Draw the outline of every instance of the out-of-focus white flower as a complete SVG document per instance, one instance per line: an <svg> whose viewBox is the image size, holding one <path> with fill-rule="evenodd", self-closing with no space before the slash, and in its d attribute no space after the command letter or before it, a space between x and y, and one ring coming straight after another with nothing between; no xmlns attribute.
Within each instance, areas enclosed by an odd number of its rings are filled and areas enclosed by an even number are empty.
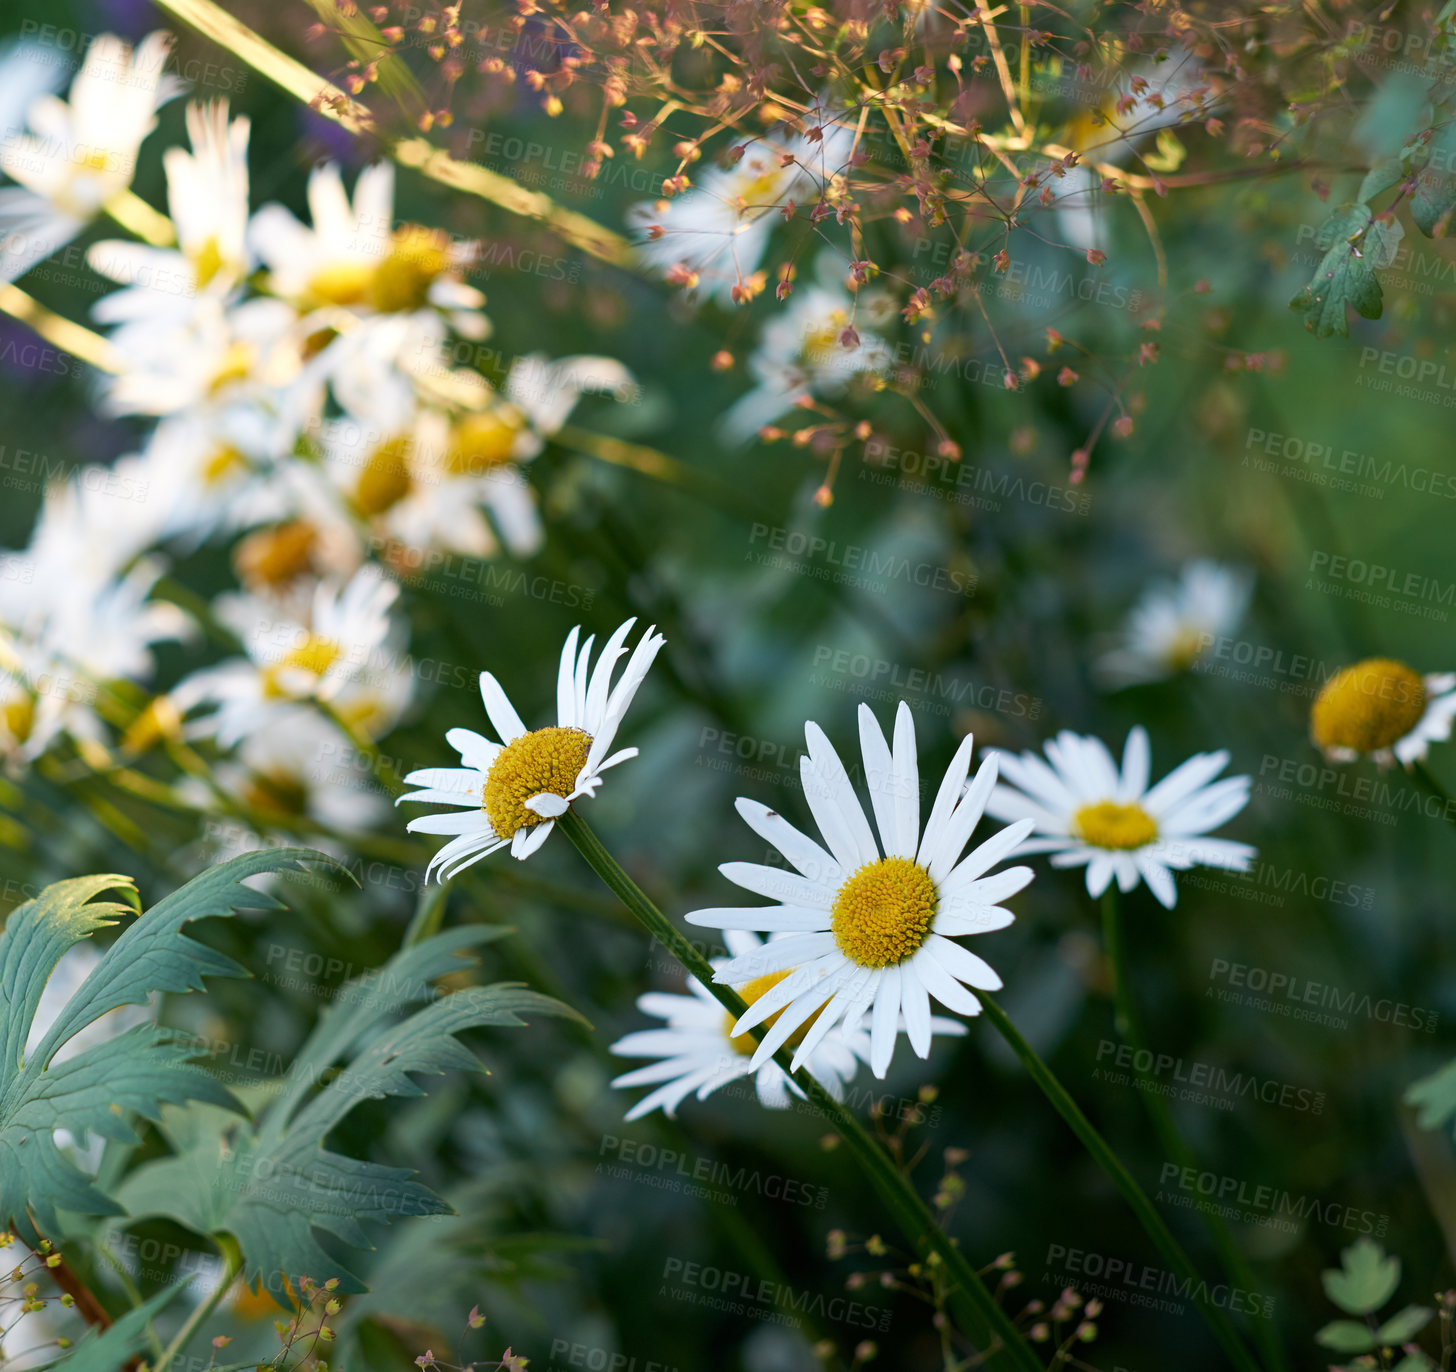
<svg viewBox="0 0 1456 1372"><path fill-rule="evenodd" d="M1250 572L1203 559L1186 564L1176 582L1160 581L1147 587L1130 613L1118 647L1104 654L1098 662L1099 673L1110 685L1121 686L1159 680L1192 668L1210 645L1236 629L1247 608L1254 581Z"/></svg>
<svg viewBox="0 0 1456 1372"><path fill-rule="evenodd" d="M111 324L147 319L185 319L202 293L223 298L238 285L249 266L245 240L249 213L247 153L250 122L243 116L229 122L227 103L219 101L188 106L186 121L193 152L171 147L164 155L171 218L177 233L178 248L164 249L124 240L104 240L91 246L86 259L96 271L126 286L98 302L92 313L101 322Z"/></svg>
<svg viewBox="0 0 1456 1372"><path fill-rule="evenodd" d="M323 166L312 172L307 192L312 225L304 226L283 206L265 205L254 215L249 231L250 243L270 272L270 289L306 313L321 307L341 307L363 314L412 313L430 308L444 312L457 332L468 338L483 338L488 324L480 311L485 296L462 281L461 273L474 257L476 244L454 242L444 230L394 222L394 170L388 162L361 171L351 204L336 163Z"/></svg>
<svg viewBox="0 0 1456 1372"><path fill-rule="evenodd" d="M231 530L285 517L290 511L285 479L277 469L276 425L259 404L235 404L223 407L199 406L162 419L149 439L137 471L146 488L146 499L158 506L157 537L193 544L218 529Z"/></svg>
<svg viewBox="0 0 1456 1372"><path fill-rule="evenodd" d="M733 1035L733 1018L700 982L688 976L687 995L650 992L637 999L641 1012L666 1022L662 1027L630 1033L612 1045L611 1051L620 1056L657 1060L615 1078L611 1085L622 1088L650 1085L657 1087L629 1109L625 1117L629 1122L660 1108L670 1117L690 1092L702 1100L733 1081L752 1075L759 1102L770 1109L788 1108L791 1094L803 1098L802 1089L771 1059L752 1065L756 1042L751 1034ZM823 1036L804 1062L805 1068L836 1099L843 1099L845 1084L854 1077L860 1063L871 1061L870 1032L840 1025ZM725 945L733 956L750 959L763 945L754 933L731 930L724 933ZM790 974L787 970L738 986L739 994L750 1006ZM931 1019L932 1033L962 1036L964 1025L938 1016ZM809 1025L789 1037L788 1046L797 1047ZM714 959L714 971L727 965L728 959Z"/></svg>
<svg viewBox="0 0 1456 1372"><path fill-rule="evenodd" d="M1088 163L1123 165L1133 158L1142 144L1160 130L1209 116L1213 97L1207 73L1194 54L1186 48L1173 48L1162 63L1139 59L1118 73L1100 101L1078 100L1085 108L1064 133L1062 141L1084 159L1050 183L1056 195L1058 227L1071 245L1083 250L1107 247L1100 203L1103 174Z"/></svg>
<svg viewBox="0 0 1456 1372"><path fill-rule="evenodd" d="M374 565L362 567L346 584L331 579L318 584L302 606L243 592L220 597L214 607L218 617L240 637L247 655L192 674L172 691L173 702L184 712L207 703L216 709L189 724L193 736L212 736L228 748L271 724L301 701L316 700L328 704L352 725L376 737L391 728L408 701L412 680L408 660L399 647L404 625L390 613L400 589Z"/></svg>
<svg viewBox="0 0 1456 1372"><path fill-rule="evenodd" d="M1129 731L1120 772L1106 746L1097 738L1064 731L1044 744L1045 760L1029 750L1019 755L993 749L1006 782L997 786L986 806L988 813L1005 820L1031 821L1035 833L1017 848L1019 854L1050 853L1053 867L1085 866L1087 891L1095 898L1101 896L1115 877L1122 892L1132 891L1141 879L1165 908L1174 908L1178 896L1172 873L1201 865L1243 872L1257 853L1251 845L1208 836L1247 805L1252 780L1245 775L1214 780L1230 760L1226 751L1194 755L1150 788L1150 747L1147 732L1140 725Z"/></svg>
<svg viewBox="0 0 1456 1372"><path fill-rule="evenodd" d="M32 100L27 111L31 133L8 137L0 151L0 167L18 186L0 192L0 279L12 280L74 238L116 195L130 186L140 145L154 125L157 107L183 89L179 81L162 73L172 39L159 30L133 48L114 35L101 34L91 42L82 67L70 86L69 103L47 93Z"/></svg>
<svg viewBox="0 0 1456 1372"><path fill-rule="evenodd" d="M628 370L611 358L584 356L548 361L542 354L517 359L508 374L504 395L495 392L475 372L459 371L421 386L437 394L440 403L458 402L449 413L433 405L415 406L415 396L395 395L393 404L375 403L370 410L379 428L347 415L324 425L318 436L327 467L356 514L369 522L386 549L408 559L422 550L439 549L483 557L495 555L501 542L516 556L529 556L540 548L542 533L533 492L517 465L534 457L559 429L584 391L608 391L623 399L636 391Z"/></svg>
<svg viewBox="0 0 1456 1372"><path fill-rule="evenodd" d="M1401 661L1373 657L1343 669L1325 683L1311 709L1311 740L1334 762L1352 762L1365 754L1384 768L1398 761L1407 767L1424 760L1431 743L1449 740L1456 717L1456 672L1420 675Z"/></svg>
<svg viewBox="0 0 1456 1372"><path fill-rule="evenodd" d="M451 728L446 739L462 758L463 768L426 768L407 775L406 782L423 788L399 799L465 808L425 815L408 822L409 831L455 836L432 858L426 877L439 870L442 881L508 843L514 856L522 860L538 850L575 799L595 796L606 770L637 755L636 747L609 752L629 706L665 640L650 627L633 650L621 679L614 685L612 679L636 619L629 619L612 632L594 668L590 661L595 636L589 636L578 652L579 627L572 629L563 648L558 673L557 725L528 731L494 675L483 671L479 684L487 713L502 742L496 743L469 729Z"/></svg>
<svg viewBox="0 0 1456 1372"><path fill-rule="evenodd" d="M308 706L296 705L279 712L266 726L245 738L232 759L218 763L215 778L228 794L237 795L258 817L276 816L281 822L307 818L331 830L344 834L364 832L379 827L392 812L392 805L354 746L333 722Z"/></svg>
<svg viewBox="0 0 1456 1372"><path fill-rule="evenodd" d="M819 110L805 116L806 127L818 117L817 138L804 134L767 135L747 141L734 166L710 168L696 185L673 199L638 203L628 213L628 223L645 237L638 251L646 266L724 303L748 286L758 268L772 230L787 204L817 198L846 168L854 139L854 129Z"/></svg>
<svg viewBox="0 0 1456 1372"><path fill-rule="evenodd" d="M162 416L193 407L256 404L277 422L273 447L287 449L318 398L301 392L303 362L297 315L286 302L261 296L231 307L212 295L196 297L186 318L142 317L124 323L110 335L123 368L108 384L105 407L111 412Z"/></svg>
<svg viewBox="0 0 1456 1372"><path fill-rule="evenodd" d="M796 293L788 307L771 318L764 328L759 346L750 357L749 366L758 383L724 414L720 428L727 441L746 442L762 427L794 407L802 397L840 395L855 376L882 371L893 360L890 348L875 332L854 328L854 302L841 283L814 284Z"/></svg>
<svg viewBox="0 0 1456 1372"><path fill-rule="evenodd" d="M1003 983L992 967L954 939L1007 927L1015 916L999 904L1032 881L1027 866L991 872L1031 830L1030 822L1013 823L962 857L997 777L996 763L987 760L967 787L972 738L965 736L940 786L922 835L920 820L920 783L912 715L901 701L890 745L868 705L859 710L861 746L879 843L839 755L816 723L806 723L807 754L800 760L804 794L823 838L824 847L764 805L741 798L736 808L755 833L782 853L791 869L738 861L719 867L731 882L777 905L699 909L685 916L695 926L786 934L718 968L714 981L735 985L773 978L732 1028L735 1036L774 1018L750 1060L755 1068L795 1037L794 1067L804 1064L830 1030L841 1023L852 1031L870 1015L871 1071L883 1079L902 1030L919 1058L928 1057L933 1030L931 998L962 1014L979 1015L982 1005L966 986L997 991Z"/></svg>

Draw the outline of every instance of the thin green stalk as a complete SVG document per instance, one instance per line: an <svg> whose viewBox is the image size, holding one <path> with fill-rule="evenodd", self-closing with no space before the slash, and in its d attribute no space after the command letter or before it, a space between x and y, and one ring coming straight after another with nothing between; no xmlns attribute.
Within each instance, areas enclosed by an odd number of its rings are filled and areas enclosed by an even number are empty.
<svg viewBox="0 0 1456 1372"><path fill-rule="evenodd" d="M215 1239L224 1256L224 1271L216 1286L203 1301L199 1303L177 1334L152 1367L152 1372L166 1372L213 1313L217 1306L228 1292L242 1267L241 1249L231 1237L224 1235Z"/></svg>
<svg viewBox="0 0 1456 1372"><path fill-rule="evenodd" d="M957 1320L969 1336L996 1339L989 1353L1007 1353L1020 1368L1042 1370L1042 1362L1005 1311L992 1296L955 1242L944 1233L926 1204L861 1123L838 1102L806 1071L792 1071L790 1050L782 1049L773 1057L835 1129L869 1177L921 1259L942 1262L956 1285L951 1297ZM736 1019L748 1008L733 989L715 982L711 965L620 867L579 814L569 809L557 822L599 878L637 918ZM763 1038L764 1025L750 1031L757 1040Z"/></svg>
<svg viewBox="0 0 1456 1372"><path fill-rule="evenodd" d="M1258 1363L1252 1358L1223 1311L1202 1294L1205 1284L1149 1199L1109 1145L1092 1126L1065 1088L1021 1035L999 1004L985 992L976 992L987 1017L1009 1045L1035 1082L1120 1192L1175 1273L1190 1282L1195 1304L1235 1367L1242 1372L1262 1372Z"/></svg>
<svg viewBox="0 0 1456 1372"><path fill-rule="evenodd" d="M1183 1168L1197 1169L1196 1159L1178 1131L1169 1106L1150 1078L1135 1067L1145 1047L1127 970L1118 888L1115 884L1108 887L1101 900L1105 952L1112 970L1115 1028L1119 1037L1132 1048L1135 1070L1147 1086L1139 1091L1166 1157ZM1220 1215L1200 1207L1196 1210L1223 1265L1235 1285L1252 1291L1255 1276ZM1283 1372L1286 1366L1276 1329L1270 1321L1253 1323L1254 1339L1267 1366Z"/></svg>

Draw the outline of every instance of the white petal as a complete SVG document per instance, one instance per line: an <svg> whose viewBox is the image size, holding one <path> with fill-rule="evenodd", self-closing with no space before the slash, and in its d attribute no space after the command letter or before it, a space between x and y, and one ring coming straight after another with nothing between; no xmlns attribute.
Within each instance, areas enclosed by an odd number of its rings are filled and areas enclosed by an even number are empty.
<svg viewBox="0 0 1456 1372"><path fill-rule="evenodd" d="M523 803L526 808L546 818L555 818L566 812L569 807L567 800L562 796L549 792L544 792L526 799Z"/></svg>
<svg viewBox="0 0 1456 1372"><path fill-rule="evenodd" d="M760 802L741 797L735 803L736 810L753 831L776 848L796 870L812 881L838 889L849 876L826 850L791 824L779 814Z"/></svg>
<svg viewBox="0 0 1456 1372"><path fill-rule="evenodd" d="M962 946L936 934L931 934L925 945L934 949L934 954L941 967L957 980L982 990L993 991L1000 990L1003 984L1002 980L992 967L982 959Z"/></svg>
<svg viewBox="0 0 1456 1372"><path fill-rule="evenodd" d="M490 672L482 672L480 678L480 689L484 705L492 724L504 743L508 744L527 732L526 728L496 678Z"/></svg>
<svg viewBox="0 0 1456 1372"><path fill-rule="evenodd" d="M881 970L874 1002L871 1029L871 1069L876 1078L883 1079L886 1075L894 1050L900 1017L900 968L892 965Z"/></svg>

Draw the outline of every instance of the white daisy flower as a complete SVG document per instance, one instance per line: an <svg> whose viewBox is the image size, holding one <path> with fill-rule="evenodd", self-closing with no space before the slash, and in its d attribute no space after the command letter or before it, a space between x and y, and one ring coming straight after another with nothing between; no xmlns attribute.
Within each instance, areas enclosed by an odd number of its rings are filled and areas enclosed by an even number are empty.
<svg viewBox="0 0 1456 1372"><path fill-rule="evenodd" d="M1311 709L1311 740L1334 762L1351 762L1367 754L1384 768L1398 761L1407 767L1425 759L1430 743L1449 740L1456 715L1456 673L1420 675L1400 661L1372 657L1342 670L1325 683Z"/></svg>
<svg viewBox="0 0 1456 1372"><path fill-rule="evenodd" d="M319 167L311 174L307 193L312 224L306 227L281 205L264 205L253 218L248 234L254 251L269 269L271 290L306 312L331 305L365 314L411 313L432 308L444 312L457 332L468 338L483 338L487 324L480 312L485 296L462 281L461 272L475 258L476 243L454 242L444 230L394 222L394 166L386 162L365 169L358 177L352 202L345 190L337 163Z"/></svg>
<svg viewBox="0 0 1456 1372"><path fill-rule="evenodd" d="M239 747L235 762L220 762L215 775L226 793L242 797L256 812L294 819L303 816L339 833L361 833L381 827L391 810L389 800L369 770L368 763L332 721L312 709L296 706L271 721L267 728L251 734Z"/></svg>
<svg viewBox="0 0 1456 1372"><path fill-rule="evenodd" d="M782 852L795 871L736 861L719 867L729 881L781 903L761 908L710 908L689 913L686 921L701 926L790 934L721 967L714 980L735 985L794 968L790 975L760 996L733 1027L737 1035L783 1010L754 1053L752 1067L760 1066L816 1015L792 1059L797 1069L836 1024L852 1029L870 1012L871 1068L878 1079L886 1075L901 1023L917 1056L928 1056L932 1031L931 998L960 1013L978 1015L981 1003L964 986L998 991L1002 980L988 964L952 939L1006 927L1015 917L998 903L1019 891L1033 878L1029 867L988 874L1032 829L1029 819L1012 825L961 857L996 781L997 764L988 758L967 788L972 738L962 739L921 834L920 784L912 716L903 701L897 711L892 750L868 706L860 705L859 722L864 765L883 855L842 762L818 724L806 723L807 755L800 760L803 789L827 849L760 803L740 798L736 809L754 831Z"/></svg>
<svg viewBox="0 0 1456 1372"><path fill-rule="evenodd" d="M192 736L216 735L220 746L229 747L274 721L299 701L316 700L330 704L348 720L375 737L387 731L407 703L410 689L409 661L398 648L404 624L390 613L400 589L373 564L363 567L346 583L331 578L318 584L304 609L246 592L218 598L215 612L242 639L247 655L192 674L172 691L173 701L184 713L200 704L216 705L215 711L191 724Z"/></svg>
<svg viewBox="0 0 1456 1372"><path fill-rule="evenodd" d="M1124 165L1136 161L1139 148L1160 130L1211 116L1216 102L1207 71L1189 48L1176 48L1163 63L1137 59L1117 75L1100 102L1082 97L1074 100L1083 110L1067 127L1060 141L1083 156L1080 164L1067 169L1055 185L1058 225L1070 244L1082 250L1107 247L1101 191L1103 173L1089 163Z"/></svg>
<svg viewBox="0 0 1456 1372"><path fill-rule="evenodd" d="M0 150L0 167L18 186L0 192L0 279L12 280L74 238L116 195L130 187L140 144L154 126L156 109L183 88L179 81L162 73L172 38L157 30L133 48L114 35L102 34L92 41L66 101L46 93L31 101L27 114L31 133L8 136Z"/></svg>
<svg viewBox="0 0 1456 1372"><path fill-rule="evenodd" d="M412 832L455 835L430 861L426 879L438 869L442 881L508 843L515 858L524 859L539 849L571 802L583 796L594 797L608 768L638 755L636 747L609 752L623 718L665 639L650 626L633 650L620 681L611 681L636 618L627 620L608 639L594 669L590 664L594 635L578 649L579 627L571 629L562 652L558 675L557 724L528 732L494 675L482 672L479 685L487 713L502 742L496 743L466 728L449 730L447 740L461 756L463 768L430 768L412 772L405 781L423 788L400 799L465 807L461 813L436 813L414 819L406 826Z"/></svg>
<svg viewBox="0 0 1456 1372"><path fill-rule="evenodd" d="M110 324L148 318L185 319L199 293L226 296L246 274L249 264L245 242L249 205L247 154L250 122L244 116L229 122L226 101L189 105L185 117L193 151L173 147L163 154L171 216L179 246L169 250L129 241L105 240L91 246L86 260L97 272L123 284L126 288L104 298L92 309L95 319Z"/></svg>
<svg viewBox="0 0 1456 1372"><path fill-rule="evenodd" d="M1063 731L1044 745L1045 759L1028 750L1019 756L993 749L1006 781L996 787L985 809L1002 820L1023 820L1034 826L1035 834L1018 848L1020 854L1049 853L1053 867L1087 866L1086 888L1093 898L1100 897L1115 877L1122 892L1129 892L1143 879L1162 906L1172 910L1178 898L1172 872L1202 865L1243 872L1257 853L1252 846L1207 835L1245 808L1252 779L1241 775L1214 780L1230 761L1227 751L1197 754L1149 788L1150 748L1147 732L1138 725L1127 736L1120 773L1106 746L1097 738Z"/></svg>
<svg viewBox="0 0 1456 1372"><path fill-rule="evenodd" d="M632 1121L660 1108L671 1118L690 1091L701 1101L733 1081L752 1074L759 1103L770 1109L788 1108L791 1094L802 1099L804 1092L771 1058L755 1068L751 1061L757 1045L751 1034L733 1034L733 1018L694 977L687 977L687 995L650 992L638 998L637 1005L643 1013L665 1021L664 1027L630 1033L611 1046L613 1054L657 1060L613 1080L613 1087L657 1086L625 1114ZM806 1060L806 1070L837 1100L843 1099L844 1089L862 1062L870 1062L870 1034L862 1028L848 1029L842 1023L821 1038ZM723 938L730 954L748 958L762 947L762 940L753 933L729 929ZM787 969L735 988L749 1005L790 975ZM932 1032L959 1036L966 1031L960 1022L932 1016ZM789 1038L788 1045L796 1047L808 1029L807 1024ZM727 965L728 959L714 959L714 970Z"/></svg>
<svg viewBox="0 0 1456 1372"><path fill-rule="evenodd" d="M724 414L719 427L729 442L748 442L762 427L792 409L804 396L838 396L857 375L882 371L892 362L892 352L884 340L870 330L851 329L855 303L841 283L810 285L793 296L790 305L765 324L759 346L750 357L749 367L759 383ZM845 346L846 330L851 330L851 341Z"/></svg>
<svg viewBox="0 0 1456 1372"><path fill-rule="evenodd" d="M1246 612L1254 581L1251 573L1202 558L1184 565L1177 582L1160 581L1148 586L1130 613L1119 646L1103 655L1098 665L1100 675L1111 685L1120 686L1164 679L1192 668L1212 643L1234 631Z"/></svg>
<svg viewBox="0 0 1456 1372"><path fill-rule="evenodd" d="M387 547L394 543L406 556L421 549L440 548L480 557L494 556L502 542L514 556L530 556L540 548L543 533L533 492L517 464L530 460L561 427L582 393L602 389L626 397L636 388L630 373L614 359L584 356L549 361L539 354L519 359L512 367L502 396L474 372L451 372L448 387L437 386L442 404L451 399L460 406L449 411L420 403L416 390L380 388L365 419L354 412L324 424L318 434L327 469L357 515L368 522Z"/></svg>
<svg viewBox="0 0 1456 1372"><path fill-rule="evenodd" d="M147 497L163 513L157 537L178 540L190 547L218 530L231 530L283 517L289 510L284 479L273 463L282 455L276 449L274 424L258 404L195 407L162 419L147 442L138 472L146 484Z"/></svg>
<svg viewBox="0 0 1456 1372"><path fill-rule="evenodd" d="M255 405L274 422L272 446L286 451L302 424L308 397L297 392L303 369L297 316L291 306L280 300L260 296L232 306L206 293L193 299L186 317L144 316L123 323L109 335L124 368L107 382L106 405L108 412L164 415L191 408Z"/></svg>
<svg viewBox="0 0 1456 1372"><path fill-rule="evenodd" d="M791 201L817 197L846 168L854 140L854 129L825 117L816 140L801 133L750 139L736 165L709 169L698 184L673 199L639 203L628 212L628 223L646 236L638 251L646 266L726 303L755 274L780 210Z"/></svg>

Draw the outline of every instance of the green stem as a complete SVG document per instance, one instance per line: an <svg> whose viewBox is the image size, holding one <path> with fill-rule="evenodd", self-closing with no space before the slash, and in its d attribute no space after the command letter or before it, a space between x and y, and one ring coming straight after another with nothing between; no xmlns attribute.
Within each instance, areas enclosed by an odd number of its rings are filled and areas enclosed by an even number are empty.
<svg viewBox="0 0 1456 1372"><path fill-rule="evenodd" d="M1179 1133L1170 1108L1151 1077L1135 1067L1145 1046L1128 977L1118 888L1115 884L1108 887L1101 900L1105 952L1111 967L1113 985L1114 1023L1118 1036L1133 1049L1133 1063L1142 1084L1139 1091L1166 1157L1185 1169L1197 1169L1196 1158ZM1197 1210L1213 1246L1233 1284L1252 1291L1254 1283L1253 1272L1220 1216L1200 1206ZM1276 1329L1270 1321L1253 1325L1255 1340L1266 1364L1283 1372L1285 1364Z"/></svg>
<svg viewBox="0 0 1456 1372"><path fill-rule="evenodd" d="M1006 1352L1021 1368L1041 1370L1043 1364L1002 1307L994 1299L955 1242L939 1226L929 1208L862 1124L826 1091L807 1070L791 1070L792 1053L785 1047L773 1057L838 1133L879 1192L921 1260L942 1262L956 1285L950 1296L956 1318L968 1335L994 1338L990 1353ZM620 867L579 814L569 809L557 822L596 874L656 939L737 1019L748 1008L736 991L715 981L712 966ZM762 1024L749 1031L758 1040L767 1029Z"/></svg>
<svg viewBox="0 0 1456 1372"><path fill-rule="evenodd" d="M1021 1035L999 1004L985 992L976 992L987 1017L1008 1044L1032 1078L1126 1200L1143 1227L1175 1272L1190 1282L1195 1304L1235 1367L1242 1372L1261 1372L1222 1310L1200 1292L1205 1284L1145 1193L1101 1135L1092 1126L1065 1088Z"/></svg>
<svg viewBox="0 0 1456 1372"><path fill-rule="evenodd" d="M224 1272L214 1289L195 1309L153 1366L152 1372L166 1372L209 1318L231 1287L242 1266L242 1253L236 1242L226 1234L215 1239L224 1257Z"/></svg>

